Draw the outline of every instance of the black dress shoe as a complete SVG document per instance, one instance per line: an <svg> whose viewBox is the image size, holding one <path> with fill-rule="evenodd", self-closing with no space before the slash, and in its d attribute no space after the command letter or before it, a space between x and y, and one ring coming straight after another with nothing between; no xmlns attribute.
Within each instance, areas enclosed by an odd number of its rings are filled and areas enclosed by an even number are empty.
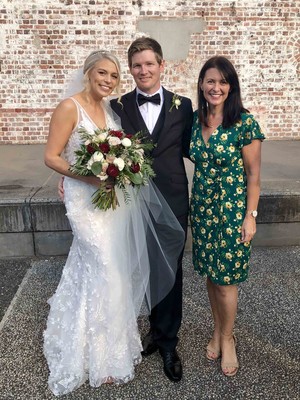
<svg viewBox="0 0 300 400"><path fill-rule="evenodd" d="M154 341L152 332L150 331L145 337L142 342L143 349L141 353L142 355L142 356L146 357L152 354L158 350L158 346Z"/></svg>
<svg viewBox="0 0 300 400"><path fill-rule="evenodd" d="M181 380L182 376L182 367L181 362L177 353L176 350L172 351L168 351L160 349L160 353L162 357L164 365L164 371L167 377L172 381L177 382Z"/></svg>

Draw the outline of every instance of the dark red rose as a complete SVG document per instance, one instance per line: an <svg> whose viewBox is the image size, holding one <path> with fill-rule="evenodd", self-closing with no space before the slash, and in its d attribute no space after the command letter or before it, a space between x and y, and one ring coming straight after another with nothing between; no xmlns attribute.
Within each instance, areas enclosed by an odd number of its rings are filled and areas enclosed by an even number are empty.
<svg viewBox="0 0 300 400"><path fill-rule="evenodd" d="M129 134L125 135L125 138L131 139L133 136L132 134Z"/></svg>
<svg viewBox="0 0 300 400"><path fill-rule="evenodd" d="M108 143L100 143L99 145L99 149L102 153L106 154L110 151L110 147Z"/></svg>
<svg viewBox="0 0 300 400"><path fill-rule="evenodd" d="M123 137L123 132L121 131L115 130L117 131L113 130L109 132L109 135L117 137L120 139Z"/></svg>
<svg viewBox="0 0 300 400"><path fill-rule="evenodd" d="M96 152L96 148L95 150L92 145L88 144L86 147L87 150L89 154L92 154Z"/></svg>
<svg viewBox="0 0 300 400"><path fill-rule="evenodd" d="M137 163L133 163L131 166L131 171L134 173L138 173L140 170L140 165Z"/></svg>
<svg viewBox="0 0 300 400"><path fill-rule="evenodd" d="M107 175L113 177L117 177L119 175L119 171L117 167L113 164L109 164L106 171Z"/></svg>

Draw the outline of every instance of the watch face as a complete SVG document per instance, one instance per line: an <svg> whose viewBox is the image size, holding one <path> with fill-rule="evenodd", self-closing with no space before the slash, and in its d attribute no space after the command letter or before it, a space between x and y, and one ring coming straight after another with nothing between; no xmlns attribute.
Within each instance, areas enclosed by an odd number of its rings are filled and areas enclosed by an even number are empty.
<svg viewBox="0 0 300 400"><path fill-rule="evenodd" d="M256 218L258 214L256 210L255 210L251 212L253 213L252 214L254 218Z"/></svg>

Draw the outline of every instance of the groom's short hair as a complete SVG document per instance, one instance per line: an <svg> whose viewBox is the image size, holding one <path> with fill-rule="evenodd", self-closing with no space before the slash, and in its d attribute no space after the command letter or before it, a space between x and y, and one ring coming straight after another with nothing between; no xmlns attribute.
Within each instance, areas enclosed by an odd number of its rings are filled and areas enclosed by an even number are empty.
<svg viewBox="0 0 300 400"><path fill-rule="evenodd" d="M163 54L161 46L156 40L150 37L141 37L133 41L128 50L128 64L131 69L132 63L132 58L135 53L141 52L145 50L152 50L155 54L156 59L159 65L160 64L161 64L163 60Z"/></svg>

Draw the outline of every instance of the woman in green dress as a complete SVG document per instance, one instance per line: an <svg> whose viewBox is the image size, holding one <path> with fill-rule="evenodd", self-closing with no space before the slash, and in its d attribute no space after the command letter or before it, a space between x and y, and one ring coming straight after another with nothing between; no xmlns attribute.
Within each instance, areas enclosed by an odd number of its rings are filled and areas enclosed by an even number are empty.
<svg viewBox="0 0 300 400"><path fill-rule="evenodd" d="M191 222L193 241L193 266L199 274L207 276L207 288L214 321L214 332L208 345L206 355L209 360L216 360L221 356L221 370L227 376L233 376L237 373L239 365L236 352L236 339L233 332L237 310L238 294L237 284L246 280L248 275L251 241L256 231L256 220L260 189L261 143L264 138L259 125L242 103L238 76L231 62L225 57L217 56L208 60L201 69L198 82L198 110L194 114L194 119L190 149L190 156L195 165L191 202Z"/></svg>

